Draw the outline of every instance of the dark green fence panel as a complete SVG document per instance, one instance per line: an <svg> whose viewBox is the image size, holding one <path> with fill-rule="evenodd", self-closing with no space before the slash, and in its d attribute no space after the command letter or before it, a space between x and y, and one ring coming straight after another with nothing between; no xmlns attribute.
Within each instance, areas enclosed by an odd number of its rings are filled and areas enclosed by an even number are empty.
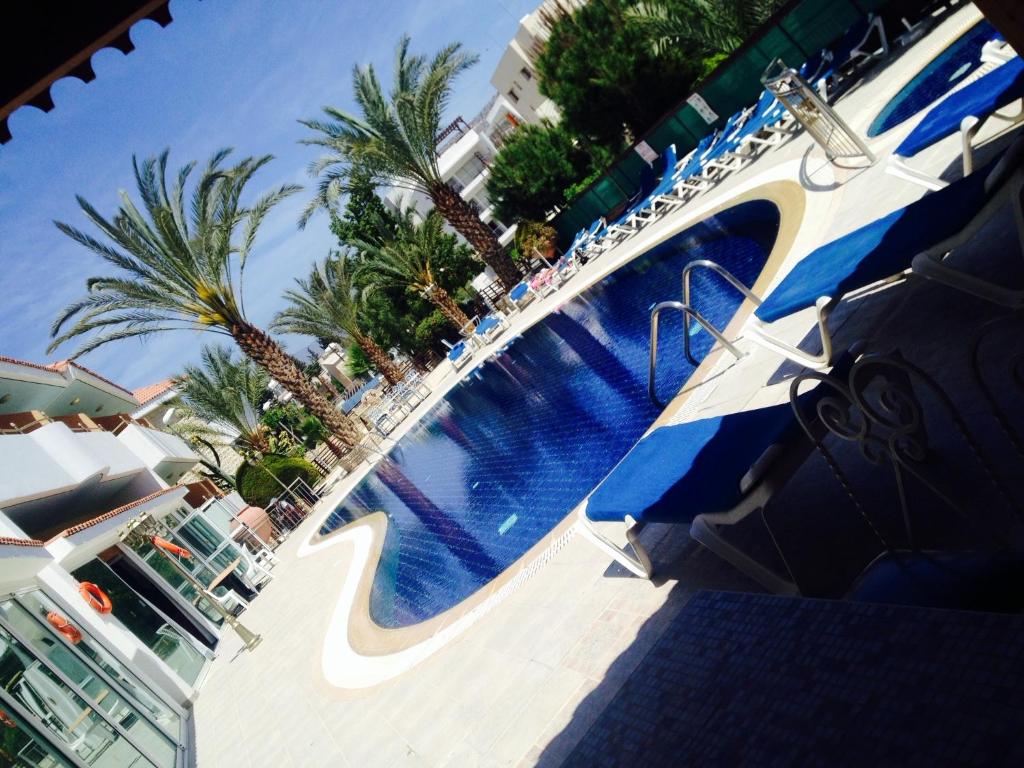
<svg viewBox="0 0 1024 768"><path fill-rule="evenodd" d="M814 49L809 50L803 47L798 39L792 38L779 26L767 32L753 47L770 63L777 57L790 66L798 66L808 59L815 51Z"/></svg>
<svg viewBox="0 0 1024 768"><path fill-rule="evenodd" d="M762 74L772 59L757 50L750 50L731 61L729 66L711 82L698 90L700 94L716 113L724 120L734 113L749 106L757 100L763 89L760 79Z"/></svg>
<svg viewBox="0 0 1024 768"><path fill-rule="evenodd" d="M806 0L791 11L781 22L780 27L792 38L798 41L802 47L812 51L817 51L841 37L851 25L863 17L864 13L847 0ZM794 62L795 67L803 62Z"/></svg>

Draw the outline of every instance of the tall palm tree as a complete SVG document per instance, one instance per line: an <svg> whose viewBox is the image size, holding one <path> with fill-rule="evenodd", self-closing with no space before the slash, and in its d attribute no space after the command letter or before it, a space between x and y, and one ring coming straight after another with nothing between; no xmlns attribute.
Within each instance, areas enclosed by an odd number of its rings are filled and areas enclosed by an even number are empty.
<svg viewBox="0 0 1024 768"><path fill-rule="evenodd" d="M477 61L476 57L462 52L460 43L446 46L430 60L409 54L410 37L403 35L397 46L394 82L390 94L385 96L372 66L356 67L353 73L355 99L362 114L362 118L335 107L325 107L328 121L308 120L300 122L318 134L302 143L324 147L329 153L312 165L312 173L320 178L318 193L307 208L300 222L301 227L317 209L332 210L340 197L354 187L353 182L361 176L370 179L373 184L412 189L425 193L443 217L474 247L508 290L520 280L519 270L503 249L494 233L485 225L469 203L441 178L436 150L441 117L449 101L453 79Z"/></svg>
<svg viewBox="0 0 1024 768"><path fill-rule="evenodd" d="M245 356L235 361L229 348L219 345L203 347L200 366L187 365L175 383L182 396L184 412L191 424L196 426L196 437L205 429L209 439L225 433L237 434L237 442L253 452L264 454L269 451L266 429L258 416L262 398L267 389L271 377Z"/></svg>
<svg viewBox="0 0 1024 768"><path fill-rule="evenodd" d="M396 220L398 230L393 240L370 242L355 240L348 244L363 253L364 260L356 275L368 275L371 285L395 285L407 287L419 292L436 306L460 330L472 322L447 291L436 282L431 262L433 257L442 246L443 237L453 237L443 231L443 220L437 210L432 210L422 222L416 222L416 212L412 209L406 209Z"/></svg>
<svg viewBox="0 0 1024 768"><path fill-rule="evenodd" d="M284 298L290 303L287 308L278 313L271 325L272 329L279 332L299 334L341 342L350 341L356 344L391 385L403 379L401 372L385 351L360 328L359 315L362 305L360 292L354 283L349 261L344 254L333 253L322 262L314 265L307 279L296 278L296 288L285 291Z"/></svg>
<svg viewBox="0 0 1024 768"><path fill-rule="evenodd" d="M133 157L135 179L144 210L140 211L126 193L114 217L108 220L79 195L80 208L106 239L98 239L63 222L55 222L60 230L117 269L114 275L88 278L86 296L64 308L52 326L50 351L71 339L95 333L74 352L74 358L115 340L180 329L200 329L232 337L244 354L264 369L344 442L355 446L362 436L358 428L319 393L289 355L267 334L246 318L241 284L246 261L264 217L278 203L301 188L287 184L262 196L247 208L240 201L245 185L272 157L247 158L230 168L220 167L231 150L214 153L185 206L185 187L195 163L180 168L172 187L167 178L168 151L140 163Z"/></svg>

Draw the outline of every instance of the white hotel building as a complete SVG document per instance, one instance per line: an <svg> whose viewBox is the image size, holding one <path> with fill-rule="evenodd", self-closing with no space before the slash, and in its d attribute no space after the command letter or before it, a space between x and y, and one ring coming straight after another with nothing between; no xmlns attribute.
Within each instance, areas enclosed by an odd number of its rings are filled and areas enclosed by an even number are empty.
<svg viewBox="0 0 1024 768"><path fill-rule="evenodd" d="M39 365L0 356L0 677L0 763L30 766L149 766L177 768L194 764L192 705L225 627L225 618L181 571L186 570L226 607L240 608L270 576L264 553L241 545L235 538L249 534L237 517L244 505L236 494L225 496L207 483L178 484L199 459L183 440L131 415L141 406L132 393L75 363ZM145 514L164 539L192 554L188 559L155 548L148 537L129 545L121 538L131 523ZM97 586L103 596L82 594L84 581Z"/></svg>

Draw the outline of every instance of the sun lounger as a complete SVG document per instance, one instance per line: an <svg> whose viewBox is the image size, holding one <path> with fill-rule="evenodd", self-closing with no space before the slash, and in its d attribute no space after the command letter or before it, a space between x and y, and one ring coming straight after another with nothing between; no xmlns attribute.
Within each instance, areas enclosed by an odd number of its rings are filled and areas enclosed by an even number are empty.
<svg viewBox="0 0 1024 768"><path fill-rule="evenodd" d="M639 534L648 523L687 524L692 537L768 588L780 593L795 592L793 584L725 541L716 529L736 523L763 507L772 494L801 465L813 447L796 418L791 403L784 404L656 428L636 444L586 500L578 515L584 534L629 571L646 579L654 572L649 556L639 541ZM599 531L594 523L626 522L629 550L618 546ZM819 387L800 396L807 413L828 388ZM851 360L843 359L836 367L836 375L845 375Z"/></svg>
<svg viewBox="0 0 1024 768"><path fill-rule="evenodd" d="M677 163L675 145L667 147L662 156L662 164L663 170L660 182L651 189L648 195L623 212L616 220L606 228L603 236L606 240L610 238L610 242L620 242L638 231L644 223L655 217L653 206L658 206L657 211L663 211L668 203L663 204L656 201L672 189L672 176Z"/></svg>
<svg viewBox="0 0 1024 768"><path fill-rule="evenodd" d="M521 310L525 305L532 301L535 295L526 281L521 281L508 292L507 296L509 304L517 311Z"/></svg>
<svg viewBox="0 0 1024 768"><path fill-rule="evenodd" d="M508 324L504 316L499 313L491 313L478 322L471 338L477 345L481 347L492 341L504 331Z"/></svg>
<svg viewBox="0 0 1024 768"><path fill-rule="evenodd" d="M993 117L1013 123L1021 119L1021 115L1010 118L998 115L996 111L1024 97L1024 61L1017 57L951 94L947 98L931 109L896 149L888 160L887 172L933 189L941 189L947 182L909 167L907 160L923 150L959 130L962 136L963 166L965 176L973 169L972 139L985 121Z"/></svg>
<svg viewBox="0 0 1024 768"><path fill-rule="evenodd" d="M947 186L819 248L801 260L763 300L750 296L759 304L743 333L747 338L801 364L816 367L827 366L832 357L832 345L827 323L829 312L845 295L884 281L900 279L911 273L932 279L997 304L1013 308L1024 308L1024 290L1010 289L950 267L943 259L953 250L969 240L1009 199L1014 204L1019 239L1024 249L1024 213L1020 197L1024 181L1024 139L1023 135L990 167ZM823 353L813 356L771 335L768 325L809 307L815 306ZM692 303L684 291L684 304Z"/></svg>
<svg viewBox="0 0 1024 768"><path fill-rule="evenodd" d="M452 363L453 368L457 371L469 362L472 357L472 351L468 343L464 340L461 340L453 346L452 346L446 358Z"/></svg>

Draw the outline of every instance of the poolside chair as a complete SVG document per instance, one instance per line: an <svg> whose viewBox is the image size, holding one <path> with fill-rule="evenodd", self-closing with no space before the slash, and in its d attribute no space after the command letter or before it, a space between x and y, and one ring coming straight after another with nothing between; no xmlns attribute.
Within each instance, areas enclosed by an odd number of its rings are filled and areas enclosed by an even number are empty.
<svg viewBox="0 0 1024 768"><path fill-rule="evenodd" d="M671 144L662 154L662 170L661 180L652 188L644 199L636 202L619 216L617 220L608 226L605 231L605 238L610 238L620 242L636 233L646 223L657 217L658 213L679 203L665 201L662 197L673 189L672 177L677 163L675 145Z"/></svg>
<svg viewBox="0 0 1024 768"><path fill-rule="evenodd" d="M696 148L679 163L675 174L672 195L683 200L687 201L696 194L705 190L712 186L712 182L701 175L704 160L721 135L717 130L701 139Z"/></svg>
<svg viewBox="0 0 1024 768"><path fill-rule="evenodd" d="M472 357L472 350L466 340L462 340L451 346L447 358L451 363L455 371L458 371L470 361Z"/></svg>
<svg viewBox="0 0 1024 768"><path fill-rule="evenodd" d="M962 137L962 159L965 176L973 170L972 139L986 120L995 118L1007 121L1012 124L1024 119L1024 109L1015 117L1000 116L997 111L1018 99L1024 98L1024 62L1019 56L949 95L950 96L932 108L889 157L886 171L934 190L944 187L946 182L910 167L906 161L923 150L959 130Z"/></svg>
<svg viewBox="0 0 1024 768"><path fill-rule="evenodd" d="M738 150L749 155L754 155L767 148L779 145L784 139L797 133L798 125L792 116L767 88L761 95L749 119L744 123L742 132L737 138Z"/></svg>
<svg viewBox="0 0 1024 768"><path fill-rule="evenodd" d="M536 295L530 288L528 282L524 280L519 283L510 290L506 297L510 306L516 311L521 311Z"/></svg>
<svg viewBox="0 0 1024 768"><path fill-rule="evenodd" d="M650 579L654 570L648 553L639 541L639 534L648 523L689 524L690 536L769 589L781 593L796 593L793 583L726 541L719 532L719 527L733 525L763 508L771 496L804 461L814 447L804 434L789 402L777 405L656 428L636 444L585 501L578 513L581 530L589 539L634 575ZM618 546L599 531L594 523L626 522L627 549ZM819 398L829 393L826 387L818 387L802 395L802 402L811 413ZM853 357L840 359L832 376L846 375Z"/></svg>
<svg viewBox="0 0 1024 768"><path fill-rule="evenodd" d="M833 351L827 320L832 308L846 295L882 282L893 281L914 274L932 279L996 304L1013 308L1024 308L1024 290L1011 289L953 268L943 261L949 253L969 240L1009 199L1013 204L1019 242L1024 250L1024 205L1020 199L1024 181L1024 135L1017 138L998 161L982 171L966 177L911 204L816 249L795 266L764 300L743 289L744 295L758 305L743 331L745 337L803 365L820 368L829 364ZM768 325L809 307L815 307L823 353L813 356L770 334ZM684 269L684 304L691 305L688 273L697 268L710 266L708 262L695 262ZM715 270L729 274L716 264ZM732 285L741 285L731 276Z"/></svg>
<svg viewBox="0 0 1024 768"><path fill-rule="evenodd" d="M499 312L493 312L479 321L471 337L472 341L481 348L492 341L504 331L508 326L508 322L504 315Z"/></svg>
<svg viewBox="0 0 1024 768"><path fill-rule="evenodd" d="M1010 546L1012 529L1019 523L1019 508L1011 502L1011 474L1001 475L985 442L958 406L962 400L985 403L957 384L956 399L934 378L899 353L865 355L852 365L839 386L829 387L830 409L845 416L807 433L822 458L822 474L832 476L840 503L827 503L830 524L809 530L801 521L802 510L785 504L766 510L763 519L786 571L802 593L876 603L915 605L949 609L1020 612L1024 606L1024 553ZM820 376L809 372L792 379L790 391L796 418L809 425L812 418L799 394L801 385ZM823 484L815 494L828 493ZM886 405L898 401L895 411Z"/></svg>

